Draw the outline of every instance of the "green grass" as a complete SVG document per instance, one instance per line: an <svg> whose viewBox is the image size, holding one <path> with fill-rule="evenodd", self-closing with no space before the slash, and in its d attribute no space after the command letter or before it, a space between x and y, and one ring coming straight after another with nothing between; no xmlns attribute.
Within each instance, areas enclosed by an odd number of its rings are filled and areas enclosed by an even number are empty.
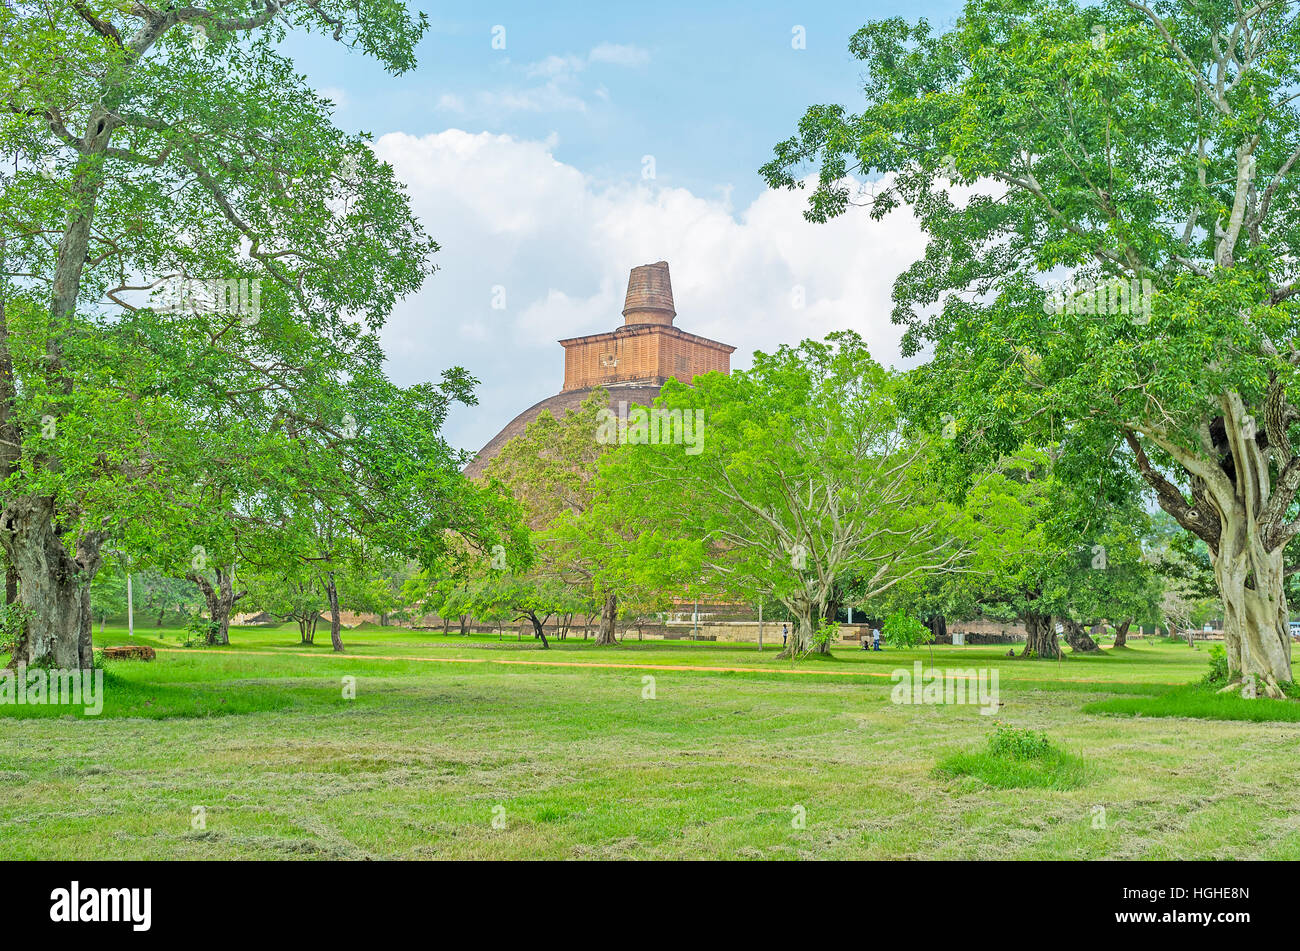
<svg viewBox="0 0 1300 951"><path fill-rule="evenodd" d="M321 692L319 688L308 688L265 690L258 681L172 684L137 678L118 661L104 664L101 709L94 713L86 708L51 705L17 705L0 707L0 718L21 719L81 718L89 719L138 718L154 719L223 716L282 710L295 706L304 706L306 701L317 698Z"/></svg>
<svg viewBox="0 0 1300 951"><path fill-rule="evenodd" d="M233 630L230 650L178 649L182 632L139 628L133 641L161 648L155 662L110 661L104 714L96 718L0 709L0 854L12 858L996 858L1300 858L1300 803L1292 796L1296 729L1288 723L1103 716L1088 712L1094 703L1153 701L1201 678L1208 652L1138 640L1122 654L1049 661L1009 659L1005 647L935 647L936 666L999 669L1002 705L992 718L975 706L891 704L892 670L930 661L929 651L869 653L841 647L832 658L795 666L751 645L634 640L600 650L578 636L544 651L530 639L379 628L344 631L345 655L332 654L326 631L309 647L287 628ZM994 723L1041 732L1087 767L1087 782L1007 787L1007 774L935 775L939 764L983 746ZM95 646L129 642L124 630L109 628ZM355 677L356 700L343 699L343 677ZM644 677L654 677L654 700L643 699ZM1105 829L1092 827L1099 806L1107 811ZM201 805L206 828L190 824Z"/></svg>
<svg viewBox="0 0 1300 951"><path fill-rule="evenodd" d="M1288 722L1300 722L1300 704L1293 699L1277 700L1260 697L1256 699L1244 699L1238 694L1219 694L1213 686L1195 685L1168 691L1153 697L1127 697L1107 699L1086 704L1083 709L1085 713L1154 717L1174 717L1261 722L1275 721Z"/></svg>
<svg viewBox="0 0 1300 951"><path fill-rule="evenodd" d="M968 777L993 788L1004 789L1029 788L1074 789L1085 784L1089 778L1089 770L1084 761L1052 744L1045 735L1031 730L1000 727L989 738L988 749L955 754L945 759L935 767L934 774L939 779L956 779Z"/></svg>

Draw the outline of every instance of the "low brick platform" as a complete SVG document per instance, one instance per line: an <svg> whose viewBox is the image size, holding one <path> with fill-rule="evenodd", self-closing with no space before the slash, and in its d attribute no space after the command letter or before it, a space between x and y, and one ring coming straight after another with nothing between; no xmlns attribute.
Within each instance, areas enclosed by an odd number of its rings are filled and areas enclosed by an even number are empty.
<svg viewBox="0 0 1300 951"><path fill-rule="evenodd" d="M124 645L103 648L103 654L106 659L135 659L149 661L155 660L156 654L154 648L142 645Z"/></svg>

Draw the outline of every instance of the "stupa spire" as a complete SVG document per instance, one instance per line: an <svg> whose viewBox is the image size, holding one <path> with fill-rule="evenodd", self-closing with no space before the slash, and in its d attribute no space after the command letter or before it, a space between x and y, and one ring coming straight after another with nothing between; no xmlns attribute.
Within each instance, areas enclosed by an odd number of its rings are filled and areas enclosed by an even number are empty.
<svg viewBox="0 0 1300 951"><path fill-rule="evenodd" d="M671 325L676 314L667 261L660 261L655 263L634 267L630 274L623 312L626 326L650 324Z"/></svg>

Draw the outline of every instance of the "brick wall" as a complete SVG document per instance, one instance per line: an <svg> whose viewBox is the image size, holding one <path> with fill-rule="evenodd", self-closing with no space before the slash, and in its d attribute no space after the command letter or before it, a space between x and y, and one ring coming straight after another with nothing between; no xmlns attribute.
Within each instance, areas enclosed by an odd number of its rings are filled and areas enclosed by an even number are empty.
<svg viewBox="0 0 1300 951"><path fill-rule="evenodd" d="M643 380L661 382L671 377L687 382L704 373L712 371L729 372L732 347L667 326L657 325L639 325L612 332L559 341L565 349L564 391L623 381Z"/></svg>

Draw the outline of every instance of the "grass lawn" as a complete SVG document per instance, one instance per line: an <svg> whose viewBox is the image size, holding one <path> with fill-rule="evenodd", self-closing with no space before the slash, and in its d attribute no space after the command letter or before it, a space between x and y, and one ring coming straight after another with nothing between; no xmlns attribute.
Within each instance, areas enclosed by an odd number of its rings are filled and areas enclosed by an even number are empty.
<svg viewBox="0 0 1300 951"><path fill-rule="evenodd" d="M894 705L890 671L930 659L929 651L867 653L847 647L796 667L750 645L649 641L602 649L572 638L544 652L534 641L372 627L343 632L348 654L331 654L327 630L309 647L289 628L232 630L230 649L183 649L181 632L140 628L134 641L161 648L156 662L109 662L103 715L71 717L65 708L0 706L0 853L11 858L1265 858L1300 859L1300 800L1292 793L1300 723L1196 719L1101 707L1152 701L1202 677L1207 649L1131 640L1131 650L1055 662L1009 659L1005 647L935 648L937 667L999 669L1002 707L991 717L970 705ZM1016 788L1022 767L990 769L981 759L995 724L1043 732L1069 767L1067 780ZM126 631L109 628L95 645L127 643ZM344 677L355 677L355 700L344 699ZM652 676L654 700L642 697Z"/></svg>

